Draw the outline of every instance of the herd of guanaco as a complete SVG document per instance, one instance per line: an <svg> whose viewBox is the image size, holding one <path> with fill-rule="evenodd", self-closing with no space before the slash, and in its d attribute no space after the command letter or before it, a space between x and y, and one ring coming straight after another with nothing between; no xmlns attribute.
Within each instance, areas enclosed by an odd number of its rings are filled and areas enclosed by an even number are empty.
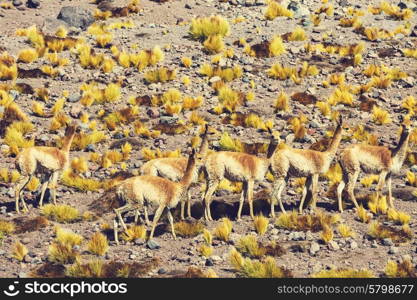
<svg viewBox="0 0 417 300"><path fill-rule="evenodd" d="M201 144L198 152L193 149L187 158L158 158L145 163L140 170L141 174L124 180L115 187L116 195L123 205L115 209L114 230L115 240L118 244L117 232L119 221L124 230L128 230L122 218L122 213L135 210L135 223L140 213L144 213L146 224L150 225L147 208L154 205L158 207L154 215L150 235L151 239L162 212L166 209L174 239L176 238L171 210L181 202L181 219L184 219L184 208L187 203L187 216L191 218L190 197L189 187L193 184L197 184L200 172L204 173L206 180L206 189L203 196L205 220L212 220L210 208L211 197L222 179L243 183L237 215L237 220L241 218L242 207L246 197L249 206L250 216L254 218L253 205L253 191L255 182L263 181L269 169L275 179L270 202L271 208L271 217L275 216L274 206L277 201L281 211L285 213L281 195L286 183L290 177L307 177L302 193L299 209L301 214L308 190L312 196L311 207L316 207L319 176L327 172L335 157L341 141L343 132L343 121L341 117L337 120L337 126L327 150L322 152L308 149L297 149L287 146L279 147L280 139L271 132L270 143L265 158L250 154L230 151L209 152L209 126L205 125L201 138ZM391 188L392 173L398 173L406 157L411 127L403 125L398 145L393 149L383 146L373 146L362 144L353 144L343 149L337 159L342 169L343 177L337 188L338 210L343 212L342 193L346 185L349 197L357 209L359 207L354 194L354 186L362 169L365 173L380 174L377 189L378 197L386 183L388 188L388 202L390 207L394 207ZM15 188L15 199L16 211L19 212L20 201L25 209L28 209L21 193L39 166L50 174L49 179L42 184L40 202L41 207L48 182L53 202L56 203L56 188L59 177L63 170L69 166L69 154L72 141L77 130L77 126L72 124L67 127L62 148L36 146L24 149L16 158L16 166L22 175Z"/></svg>

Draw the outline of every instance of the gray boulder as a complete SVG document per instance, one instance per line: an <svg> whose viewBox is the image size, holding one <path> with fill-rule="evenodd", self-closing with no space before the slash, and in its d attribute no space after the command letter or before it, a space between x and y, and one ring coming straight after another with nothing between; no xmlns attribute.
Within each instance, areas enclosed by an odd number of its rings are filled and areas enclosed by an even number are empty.
<svg viewBox="0 0 417 300"><path fill-rule="evenodd" d="M95 21L93 16L91 12L83 8L79 7L78 7L67 6L62 8L57 18L63 21L69 25L74 27L83 29L84 30Z"/></svg>

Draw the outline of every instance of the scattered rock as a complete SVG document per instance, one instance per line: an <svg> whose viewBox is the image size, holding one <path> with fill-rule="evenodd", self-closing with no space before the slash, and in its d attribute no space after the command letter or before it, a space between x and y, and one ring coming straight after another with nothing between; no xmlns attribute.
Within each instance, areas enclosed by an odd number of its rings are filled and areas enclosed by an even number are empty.
<svg viewBox="0 0 417 300"><path fill-rule="evenodd" d="M18 0L13 0L13 2L12 2L15 7L21 6L23 4L22 1Z"/></svg>
<svg viewBox="0 0 417 300"><path fill-rule="evenodd" d="M331 250L339 250L340 248L340 247L337 242L332 240L332 242L331 240L328 244L328 248Z"/></svg>
<svg viewBox="0 0 417 300"><path fill-rule="evenodd" d="M166 274L167 272L164 268L160 268L158 271L158 274Z"/></svg>
<svg viewBox="0 0 417 300"><path fill-rule="evenodd" d="M391 246L388 252L390 254L396 254L400 251L399 250L397 247Z"/></svg>
<svg viewBox="0 0 417 300"><path fill-rule="evenodd" d="M145 240L140 238L138 238L134 240L134 244L140 246L145 244Z"/></svg>
<svg viewBox="0 0 417 300"><path fill-rule="evenodd" d="M159 249L160 247L160 246L157 242L153 240L149 240L146 245L147 245L148 248L152 250Z"/></svg>
<svg viewBox="0 0 417 300"><path fill-rule="evenodd" d="M38 8L40 5L40 1L38 0L28 0L26 3L27 7L30 8Z"/></svg>
<svg viewBox="0 0 417 300"><path fill-rule="evenodd" d="M317 253L320 249L320 245L316 242L312 242L310 246L310 247L309 251L311 255L313 255Z"/></svg>
<svg viewBox="0 0 417 300"><path fill-rule="evenodd" d="M64 21L65 22L70 26L83 29L84 30L95 21L95 20L91 12L88 10L78 6L66 6L61 9L57 18Z"/></svg>
<svg viewBox="0 0 417 300"><path fill-rule="evenodd" d="M358 248L358 246L357 242L353 241L351 241L350 244L350 248L353 250L357 248Z"/></svg>
<svg viewBox="0 0 417 300"><path fill-rule="evenodd" d="M386 246L392 246L393 244L392 240L390 238L386 238L382 240L382 244Z"/></svg>
<svg viewBox="0 0 417 300"><path fill-rule="evenodd" d="M207 258L205 262L205 266L213 266L214 264L213 260L211 258Z"/></svg>
<svg viewBox="0 0 417 300"><path fill-rule="evenodd" d="M79 93L73 93L75 94L71 94L68 98L68 101L72 103L78 102L81 98L81 94Z"/></svg>

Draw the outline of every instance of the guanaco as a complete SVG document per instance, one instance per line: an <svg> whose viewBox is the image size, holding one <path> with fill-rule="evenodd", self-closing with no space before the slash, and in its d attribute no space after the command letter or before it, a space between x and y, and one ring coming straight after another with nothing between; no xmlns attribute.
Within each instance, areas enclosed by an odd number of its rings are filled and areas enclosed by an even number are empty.
<svg viewBox="0 0 417 300"><path fill-rule="evenodd" d="M259 157L245 153L225 151L216 152L208 155L204 164L204 170L206 174L206 190L204 195L205 213L205 220L212 221L210 206L212 196L219 184L221 180L225 178L234 182L243 182L243 187L239 202L239 207L236 219L240 220L243 204L245 199L249 203L250 215L254 219L253 204L253 190L255 181L259 181L263 180L270 166L270 160L276 148L277 144L275 137L270 130L271 136L266 158Z"/></svg>
<svg viewBox="0 0 417 300"><path fill-rule="evenodd" d="M146 175L159 176L176 182L180 181L183 176L186 169L188 159L183 157L179 158L174 158L159 158L151 160L143 165L141 168L141 174ZM208 131L209 127L206 123L203 134L201 136L202 141L200 147L198 154L204 158L207 154L209 146ZM201 172L202 164L195 169L192 178L192 183L198 183L199 172ZM187 217L191 218L191 196L188 192L187 199ZM185 203L183 200L181 203L181 219L184 219L184 209Z"/></svg>
<svg viewBox="0 0 417 300"><path fill-rule="evenodd" d="M301 200L298 212L302 213L303 207L307 192L311 188L312 199L311 206L313 209L316 207L318 183L319 175L327 172L335 156L342 137L342 117L340 116L330 144L327 150L322 152L308 149L297 149L289 147L285 147L276 151L272 157L271 170L275 180L273 188L271 203L271 216L275 217L274 206L274 199L278 201L281 211L285 213L285 209L282 202L281 194L290 176L301 177L308 177L303 188Z"/></svg>
<svg viewBox="0 0 417 300"><path fill-rule="evenodd" d="M118 226L117 218L126 232L128 230L122 218L121 214L132 210L136 210L136 212L142 208L145 210L145 218L148 219L147 207L155 204L159 206L154 214L152 228L149 239L153 238L155 228L164 209L167 208L168 219L170 223L173 237L176 238L173 222L173 217L171 213L171 209L177 206L178 203L187 196L188 190L192 182L194 171L195 173L196 165L202 158L193 149L188 158L186 169L183 176L179 182L174 182L165 178L156 176L146 175L132 177L120 183L117 188L116 193L121 200L126 204L118 208L114 209L116 216L114 220L114 232L116 244L118 242L117 230Z"/></svg>
<svg viewBox="0 0 417 300"><path fill-rule="evenodd" d="M402 125L402 129L399 141L396 147L392 149L384 146L376 146L361 144L355 144L344 149L340 156L340 163L343 174L343 179L339 184L337 190L339 212L343 212L342 199L342 193L346 185L349 197L357 208L359 207L354 194L354 187L359 175L361 169L366 173L379 174L379 178L377 186L377 199L386 183L388 188L388 202L390 207L394 207L392 196L392 174L400 171L406 157L410 133L410 129L407 125Z"/></svg>
<svg viewBox="0 0 417 300"><path fill-rule="evenodd" d="M40 169L44 172L51 173L46 181L42 185L39 205L42 206L45 192L49 184L52 199L54 204L56 204L56 190L57 182L60 176L61 172L69 166L69 153L72 142L77 130L77 125L73 123L66 128L65 135L61 149L54 147L35 146L23 149L17 157L15 163L17 168L21 174L21 177L16 184L15 191L15 211L19 213L20 200L21 201L24 209L27 210L27 206L23 197L23 190L33 177L36 171Z"/></svg>

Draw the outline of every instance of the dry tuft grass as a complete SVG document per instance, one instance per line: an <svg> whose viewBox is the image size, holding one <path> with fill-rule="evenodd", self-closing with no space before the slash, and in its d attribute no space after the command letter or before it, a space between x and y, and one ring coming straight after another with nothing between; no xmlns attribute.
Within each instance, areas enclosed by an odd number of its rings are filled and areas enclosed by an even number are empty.
<svg viewBox="0 0 417 300"><path fill-rule="evenodd" d="M345 238L354 237L356 236L356 234L348 225L344 224L340 224L338 227L338 231L341 236Z"/></svg>
<svg viewBox="0 0 417 300"><path fill-rule="evenodd" d="M231 221L227 218L223 218L222 217L221 222L214 230L213 235L220 240L224 241L228 241L229 239L230 234L232 231L233 225Z"/></svg>
<svg viewBox="0 0 417 300"><path fill-rule="evenodd" d="M88 251L94 254L101 256L103 256L109 249L108 241L106 236L99 232L96 232L92 237L87 246Z"/></svg>
<svg viewBox="0 0 417 300"><path fill-rule="evenodd" d="M300 231L308 231L317 232L323 230L325 226L331 227L331 225L338 223L340 220L340 215L336 214L327 214L320 211L316 211L314 215L298 215L296 211L292 211L291 213L281 213L278 217L276 221L275 225L281 228Z"/></svg>
<svg viewBox="0 0 417 300"><path fill-rule="evenodd" d="M385 274L387 277L394 278L417 278L417 270L409 258L405 258L400 262L398 263L394 261L390 260L388 261L386 266L385 269Z"/></svg>
<svg viewBox="0 0 417 300"><path fill-rule="evenodd" d="M311 275L312 278L374 278L376 277L372 271L365 269L358 270L356 269L335 269L331 270L323 270Z"/></svg>
<svg viewBox="0 0 417 300"><path fill-rule="evenodd" d="M25 257L28 253L28 251L27 247L20 242L16 242L13 246L12 251L12 256L19 261L23 261Z"/></svg>
<svg viewBox="0 0 417 300"><path fill-rule="evenodd" d="M369 223L371 219L371 216L361 204L359 207L359 209L357 211L357 216L360 221L364 223Z"/></svg>
<svg viewBox="0 0 417 300"><path fill-rule="evenodd" d="M140 226L135 225L128 227L128 228L127 232L124 232L121 237L122 237L123 240L128 241L133 241L136 239L146 239L146 237L147 231L145 226L144 225L140 225Z"/></svg>
<svg viewBox="0 0 417 300"><path fill-rule="evenodd" d="M233 267L238 273L239 277L252 278L284 278L293 277L291 271L277 265L274 258L269 256L264 259L263 261L253 260L249 258L243 258L241 254L234 248L230 253L230 261Z"/></svg>
<svg viewBox="0 0 417 300"><path fill-rule="evenodd" d="M255 216L253 222L255 229L256 230L258 234L262 235L266 233L268 227L269 221L269 219L262 215L258 215L260 216Z"/></svg>
<svg viewBox="0 0 417 300"><path fill-rule="evenodd" d="M15 230L15 225L11 222L3 220L0 220L0 233L5 235L9 235L12 234Z"/></svg>
<svg viewBox="0 0 417 300"><path fill-rule="evenodd" d="M204 226L202 223L198 222L193 222L181 221L174 224L174 228L176 233L180 236L189 238L190 237L194 237L203 232Z"/></svg>
<svg viewBox="0 0 417 300"><path fill-rule="evenodd" d="M211 36L218 35L222 37L227 36L230 31L230 26L227 20L220 16L211 16L207 17L195 18L191 20L191 24L189 29L189 33L192 38L197 39L205 39Z"/></svg>
<svg viewBox="0 0 417 300"><path fill-rule="evenodd" d="M58 205L50 204L46 204L48 205L44 205L41 209L41 214L45 216L49 219L62 223L66 223L73 222L79 219L80 215L78 210L68 205L62 204Z"/></svg>
<svg viewBox="0 0 417 300"><path fill-rule="evenodd" d="M374 221L369 225L369 229L368 233L372 238L381 240L386 238L390 238L393 242L398 243L403 243L411 240L413 236L411 229L408 225L403 225L401 229L396 228L391 226L385 225L380 224L378 221Z"/></svg>

